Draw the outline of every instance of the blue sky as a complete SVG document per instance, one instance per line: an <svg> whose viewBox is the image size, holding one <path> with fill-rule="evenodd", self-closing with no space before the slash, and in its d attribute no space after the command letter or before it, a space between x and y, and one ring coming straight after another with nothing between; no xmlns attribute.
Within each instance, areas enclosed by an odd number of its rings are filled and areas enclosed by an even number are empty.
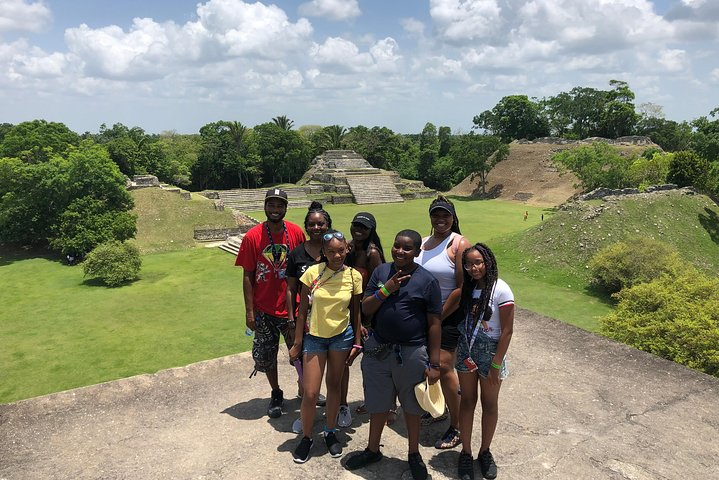
<svg viewBox="0 0 719 480"><path fill-rule="evenodd" d="M407 0L329 0L244 2L239 0L0 0L0 122L16 123L37 118L63 122L76 132L97 131L101 123L139 126L154 134L166 130L195 134L207 122L235 119L251 127L285 114L298 125L386 126L400 133L420 132L426 122L449 126L456 132L470 131L473 116L493 107L504 95L521 94L542 98L579 86L608 89L610 79L625 80L637 95L636 104L660 105L666 118L679 121L696 119L719 106L719 0Z"/></svg>

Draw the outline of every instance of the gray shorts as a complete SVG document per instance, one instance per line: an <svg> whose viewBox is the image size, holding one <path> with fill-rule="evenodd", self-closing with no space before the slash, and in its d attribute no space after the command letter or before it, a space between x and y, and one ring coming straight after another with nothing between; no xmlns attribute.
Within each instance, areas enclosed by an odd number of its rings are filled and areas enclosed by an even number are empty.
<svg viewBox="0 0 719 480"><path fill-rule="evenodd" d="M381 346L373 335L366 340L364 347L364 353L361 365L363 376L365 403L369 413L380 413L389 411L395 405L395 397L398 397L403 410L408 414L421 415L425 412L417 401L414 392L414 386L424 380L428 361L427 349L425 345L415 346L391 345Z"/></svg>

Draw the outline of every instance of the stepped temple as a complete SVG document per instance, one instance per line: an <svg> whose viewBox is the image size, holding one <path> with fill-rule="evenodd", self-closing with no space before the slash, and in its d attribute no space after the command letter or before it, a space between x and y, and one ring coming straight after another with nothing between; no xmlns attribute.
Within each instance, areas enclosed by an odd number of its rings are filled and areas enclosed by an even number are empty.
<svg viewBox="0 0 719 480"><path fill-rule="evenodd" d="M325 204L353 203L360 204L391 203L402 202L407 199L434 197L436 191L427 188L421 181L401 179L397 173L372 167L362 156L351 150L329 150L313 159L311 166L295 187L282 187L288 194L289 208L307 207L312 200L317 200ZM242 211L263 210L266 188L258 189L238 189L215 191L200 192L223 207Z"/></svg>
<svg viewBox="0 0 719 480"><path fill-rule="evenodd" d="M373 167L362 156L351 150L329 150L314 158L309 169L294 187L282 187L288 193L288 208L307 208L313 199L326 204L344 204L348 203L363 204L396 203L409 199L433 197L437 192L428 188L420 181L402 179L397 173ZM229 208L236 212L243 212L263 209L266 188L258 189L238 189L200 192L215 201L216 208ZM236 253L240 239L228 238L221 248Z"/></svg>

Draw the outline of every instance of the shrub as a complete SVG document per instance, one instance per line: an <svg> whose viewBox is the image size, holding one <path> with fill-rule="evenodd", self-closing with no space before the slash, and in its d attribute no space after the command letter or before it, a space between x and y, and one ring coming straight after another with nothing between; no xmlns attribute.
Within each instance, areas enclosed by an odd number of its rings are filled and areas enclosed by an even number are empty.
<svg viewBox="0 0 719 480"><path fill-rule="evenodd" d="M623 290L614 296L619 300L616 311L601 319L601 332L614 339L641 350L649 352L714 376L719 376L719 279L707 277L691 269L678 277L667 276Z"/></svg>
<svg viewBox="0 0 719 480"><path fill-rule="evenodd" d="M126 282L137 279L141 265L141 260L139 251L137 247L128 243L114 240L101 244L89 253L83 263L84 272L86 276L97 277L101 279L106 285L113 287L118 286Z"/></svg>
<svg viewBox="0 0 719 480"><path fill-rule="evenodd" d="M677 274L682 268L682 262L677 252L670 246L655 240L643 237L633 237L624 241L613 244L598 251L588 262L593 284L610 293L614 293L642 282L647 282L655 279L663 274Z"/></svg>

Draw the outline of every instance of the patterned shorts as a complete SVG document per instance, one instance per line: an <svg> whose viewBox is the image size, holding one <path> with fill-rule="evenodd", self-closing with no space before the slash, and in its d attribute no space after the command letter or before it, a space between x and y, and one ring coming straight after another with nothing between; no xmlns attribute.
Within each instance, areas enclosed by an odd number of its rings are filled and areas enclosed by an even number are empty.
<svg viewBox="0 0 719 480"><path fill-rule="evenodd" d="M288 349L294 344L295 322L289 322L287 318L277 317L261 312L257 312L255 316L256 327L252 350L252 354L256 371L265 373L276 369L280 334L284 337Z"/></svg>

